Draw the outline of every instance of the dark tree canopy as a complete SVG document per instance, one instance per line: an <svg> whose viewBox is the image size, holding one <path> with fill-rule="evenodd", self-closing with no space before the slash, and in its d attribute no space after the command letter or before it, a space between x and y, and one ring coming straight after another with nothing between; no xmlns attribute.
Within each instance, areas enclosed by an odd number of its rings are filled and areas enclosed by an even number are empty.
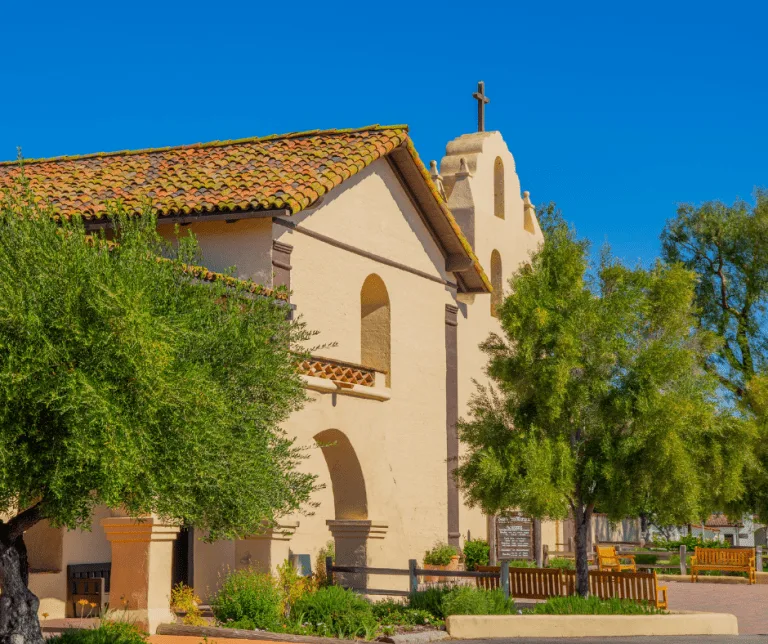
<svg viewBox="0 0 768 644"><path fill-rule="evenodd" d="M42 518L69 528L88 526L94 505L124 508L132 517L151 513L210 532L211 539L256 533L263 524L303 506L313 487L313 477L296 470L302 454L279 426L305 400L294 351L309 335L300 323L288 321L286 304L273 297L253 296L245 283L200 280L185 269L198 256L195 240L187 235L171 246L156 233L156 219L148 212L140 217L124 217L116 210L113 233L89 236L81 220L55 222L21 185L3 195L0 218L0 511L9 517L0 527L0 551L24 556L21 533ZM0 642L8 637L8 617L13 612L10 561L1 556L3 598L0 602Z"/></svg>
<svg viewBox="0 0 768 644"><path fill-rule="evenodd" d="M652 511L665 523L684 523L705 517L717 504L740 497L743 446L750 427L717 407L717 381L699 365L716 341L707 331L696 331L693 305L695 276L680 266L657 265L649 270L627 268L605 255L591 278L587 247L552 209L541 218L546 240L529 265L513 277L499 315L504 337L492 336L483 344L493 388L481 388L472 402L470 417L460 424L460 435L468 451L457 473L468 500L490 514L519 508L533 517L563 518L570 511L576 523L577 568L580 592L586 593L586 529L593 511L605 512L614 521Z"/></svg>
<svg viewBox="0 0 768 644"><path fill-rule="evenodd" d="M709 359L710 368L718 375L724 387L739 399L744 397L748 383L755 374L764 373L768 364L768 328L766 316L768 301L768 191L757 190L754 205L738 199L732 206L718 201L707 202L698 207L688 204L680 206L676 217L668 222L662 234L663 256L669 262L680 262L699 276L696 288L696 303L701 326L717 334L723 341Z"/></svg>

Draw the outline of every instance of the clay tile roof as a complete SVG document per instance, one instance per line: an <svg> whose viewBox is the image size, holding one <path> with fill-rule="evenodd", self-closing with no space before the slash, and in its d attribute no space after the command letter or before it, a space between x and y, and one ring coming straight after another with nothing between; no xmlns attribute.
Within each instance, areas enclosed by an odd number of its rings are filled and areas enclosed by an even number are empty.
<svg viewBox="0 0 768 644"><path fill-rule="evenodd" d="M405 142L408 137L406 126L371 126L363 129L315 131L173 147L24 161L24 170L34 194L51 206L55 214L65 216L78 213L90 218L103 216L109 202L120 201L128 212L141 212L146 202L161 216L199 213L286 209L294 214L313 204L325 193ZM0 187L9 184L20 171L19 162L0 162Z"/></svg>
<svg viewBox="0 0 768 644"><path fill-rule="evenodd" d="M720 514L711 514L705 523L705 527L724 527L737 525L730 521L726 515Z"/></svg>
<svg viewBox="0 0 768 644"><path fill-rule="evenodd" d="M471 260L473 270L458 278L472 292L491 292L491 285L471 247L443 200L415 150L404 125L384 126L375 125L358 129L313 131L173 147L32 160L0 162L0 189L10 186L23 170L33 193L58 216L82 215L88 219L98 219L104 216L110 203L119 202L127 213L139 213L149 206L159 217L216 213L282 210L294 214L315 204L322 196L378 159L390 155L401 165L405 155L428 198L427 208L439 228L446 255L458 252Z"/></svg>

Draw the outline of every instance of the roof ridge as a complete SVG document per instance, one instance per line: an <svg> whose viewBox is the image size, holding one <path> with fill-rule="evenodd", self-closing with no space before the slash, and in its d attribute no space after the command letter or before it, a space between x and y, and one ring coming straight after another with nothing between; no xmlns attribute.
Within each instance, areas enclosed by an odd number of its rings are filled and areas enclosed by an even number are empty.
<svg viewBox="0 0 768 644"><path fill-rule="evenodd" d="M35 164L50 162L60 162L86 159L156 153L179 150L192 150L260 142L268 142L280 140L322 135L342 135L356 132L398 130L408 132L408 124L387 125L373 124L357 128L316 130L303 131L227 140L218 140L173 146L106 152L88 153L80 155L66 155L54 157L26 159L11 161L0 161L0 167Z"/></svg>

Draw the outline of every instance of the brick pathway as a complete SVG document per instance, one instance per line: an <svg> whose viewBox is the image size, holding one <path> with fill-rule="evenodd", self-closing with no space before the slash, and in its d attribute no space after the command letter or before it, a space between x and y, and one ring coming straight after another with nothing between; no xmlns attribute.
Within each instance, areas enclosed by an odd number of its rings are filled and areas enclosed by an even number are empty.
<svg viewBox="0 0 768 644"><path fill-rule="evenodd" d="M699 583L694 584L677 582L661 582L668 586L669 608L673 610L687 610L732 613L738 618L739 634L768 634L768 585L754 585Z"/></svg>

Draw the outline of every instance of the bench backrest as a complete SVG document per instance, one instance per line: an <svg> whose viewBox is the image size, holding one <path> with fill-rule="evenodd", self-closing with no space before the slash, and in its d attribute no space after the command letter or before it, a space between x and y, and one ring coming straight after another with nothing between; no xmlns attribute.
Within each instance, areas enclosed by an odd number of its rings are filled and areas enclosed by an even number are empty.
<svg viewBox="0 0 768 644"><path fill-rule="evenodd" d="M510 568L510 596L516 599L545 599L576 594L576 572L572 570L564 570L556 568ZM655 604L657 599L657 576L655 572L628 572L598 571L590 570L589 575L589 593L603 599L618 598L646 602ZM499 587L499 577L493 578L476 578L477 586L486 589L495 589ZM492 566L477 566L476 570L482 572L499 572L500 568Z"/></svg>
<svg viewBox="0 0 768 644"><path fill-rule="evenodd" d="M713 565L748 566L751 558L755 557L755 548L709 548L695 547L695 556L698 564Z"/></svg>
<svg viewBox="0 0 768 644"><path fill-rule="evenodd" d="M618 598L652 603L656 602L657 577L655 572L637 572L589 571L589 593L602 599ZM569 570L564 572L565 578L565 594L570 595L576 594L576 571Z"/></svg>
<svg viewBox="0 0 768 644"><path fill-rule="evenodd" d="M598 566L601 570L605 566L618 566L620 562L614 546L605 546L595 545L598 559Z"/></svg>
<svg viewBox="0 0 768 644"><path fill-rule="evenodd" d="M561 570L556 568L510 568L510 594L513 598L526 599L544 599L562 596L563 592L563 580Z"/></svg>
<svg viewBox="0 0 768 644"><path fill-rule="evenodd" d="M500 586L500 580L498 576L492 577L475 578L476 584L478 588L482 588L488 590L498 589ZM482 566L478 565L475 569L479 572L493 572L498 575L500 572L500 566Z"/></svg>

